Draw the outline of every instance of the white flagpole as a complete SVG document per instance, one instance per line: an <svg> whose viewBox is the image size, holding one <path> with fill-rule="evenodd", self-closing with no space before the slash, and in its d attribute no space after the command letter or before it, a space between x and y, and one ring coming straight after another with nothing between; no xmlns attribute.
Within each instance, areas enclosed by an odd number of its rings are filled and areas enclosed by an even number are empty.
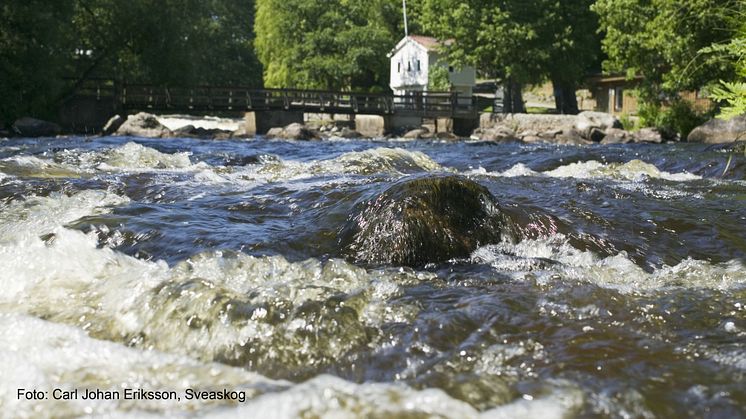
<svg viewBox="0 0 746 419"><path fill-rule="evenodd" d="M408 24L407 17L406 0L402 0L403 4L404 25L405 33L405 37L408 37Z"/></svg>

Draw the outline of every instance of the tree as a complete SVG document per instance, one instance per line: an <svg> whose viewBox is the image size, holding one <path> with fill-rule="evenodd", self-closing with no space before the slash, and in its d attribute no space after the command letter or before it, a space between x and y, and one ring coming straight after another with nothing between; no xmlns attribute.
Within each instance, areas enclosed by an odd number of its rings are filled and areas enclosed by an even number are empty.
<svg viewBox="0 0 746 419"><path fill-rule="evenodd" d="M440 39L455 39L445 51L448 59L458 65L474 65L486 76L503 82L506 91L504 109L509 112L525 112L520 92L522 85L540 83L549 78L554 82L557 91L568 93L560 96L557 105L559 111L577 113L577 107L574 90L598 56L598 41L595 35L597 22L590 10L591 0L510 0L498 1L476 0L461 1L455 0L423 0L423 26Z"/></svg>
<svg viewBox="0 0 746 419"><path fill-rule="evenodd" d="M257 0L256 45L259 58L264 66L264 83L270 87L286 87L336 90L381 87L388 85L387 54L397 40L386 23L391 21L390 0L374 0L367 2L358 2L347 0Z"/></svg>
<svg viewBox="0 0 746 419"><path fill-rule="evenodd" d="M43 117L51 115L54 100L63 87L64 64L74 52L69 49L69 35L59 22L69 22L73 9L69 3L64 1L28 0L6 0L0 7L0 122L10 125L18 116L31 114Z"/></svg>
<svg viewBox="0 0 746 419"><path fill-rule="evenodd" d="M8 124L23 114L54 118L56 109L64 97L89 78L100 77L167 85L218 84L241 84L261 87L261 67L254 53L253 40L254 0L74 0L70 1L8 0L0 7L0 120Z"/></svg>
<svg viewBox="0 0 746 419"><path fill-rule="evenodd" d="M576 90L583 79L592 69L600 68L601 38L598 33L598 17L590 8L596 0L566 0L552 1L544 0L541 7L542 13L537 25L542 48L549 52L544 66L547 76L554 86L555 106L558 111L563 114L575 114L579 112L576 94Z"/></svg>
<svg viewBox="0 0 746 419"><path fill-rule="evenodd" d="M726 44L715 44L701 51L705 54L717 55L735 62L737 77L732 81L727 81L721 80L719 85L712 89L712 98L726 104L722 109L718 117L725 119L729 119L737 116L746 114L746 24L743 19L746 14L746 1L742 1L739 10L734 10L731 16L734 16L733 25L736 29L736 37Z"/></svg>
<svg viewBox="0 0 746 419"><path fill-rule="evenodd" d="M165 85L220 84L232 83L259 86L261 69L253 51L253 0L131 0L126 2L111 0L77 0L74 24L78 44L76 48L91 52L79 60L75 73L81 80L95 74L107 77Z"/></svg>
<svg viewBox="0 0 746 419"><path fill-rule="evenodd" d="M624 73L630 78L641 75L643 79L638 92L641 100L646 103L658 105L676 96L679 91L698 89L720 79L731 80L734 73L733 61L714 55L700 54L700 50L712 44L727 43L733 35L729 19L730 13L738 7L739 0L598 0L592 9L600 16L601 29L605 34L602 46L608 57L604 64L606 72Z"/></svg>

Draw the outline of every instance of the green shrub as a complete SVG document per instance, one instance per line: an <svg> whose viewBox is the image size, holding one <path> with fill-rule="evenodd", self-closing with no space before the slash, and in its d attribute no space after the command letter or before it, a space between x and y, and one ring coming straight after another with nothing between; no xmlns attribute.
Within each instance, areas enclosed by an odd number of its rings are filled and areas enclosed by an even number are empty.
<svg viewBox="0 0 746 419"><path fill-rule="evenodd" d="M707 112L698 112L690 103L678 98L665 106L653 104L644 104L640 106L639 113L641 126L658 128L661 132L670 135L676 133L680 134L681 138L686 138L693 129L707 121L711 115Z"/></svg>

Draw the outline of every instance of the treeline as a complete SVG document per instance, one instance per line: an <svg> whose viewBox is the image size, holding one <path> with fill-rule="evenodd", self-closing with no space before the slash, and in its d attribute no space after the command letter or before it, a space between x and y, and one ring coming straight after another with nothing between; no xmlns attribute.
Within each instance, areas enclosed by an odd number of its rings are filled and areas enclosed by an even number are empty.
<svg viewBox="0 0 746 419"><path fill-rule="evenodd" d="M650 124L666 123L665 118L693 120L692 110L678 103L679 91L705 89L726 94L739 88L738 80L745 75L739 72L738 39L743 39L744 2L739 0L408 0L410 32L455 40L453 46L444 51L455 65L474 65L483 77L497 80L505 86L507 111L523 111L522 86L552 81L559 111L570 114L577 111L575 92L589 73L607 72L643 77L638 95ZM257 0L257 50L264 67L264 81L271 86L336 89L385 89L388 79L388 52L403 35L401 0L372 0L364 2L341 0ZM662 112L663 104L681 115ZM743 53L741 49L740 61L743 72Z"/></svg>
<svg viewBox="0 0 746 419"><path fill-rule="evenodd" d="M388 91L388 53L403 36L402 0L71 0L5 0L0 7L0 123L22 115L46 116L82 79L98 77L171 85L218 84L345 90ZM565 113L577 112L575 92L588 74L603 71L642 77L639 92L643 116L652 124L672 124L670 120L692 118L691 109L677 104L679 91L705 89L730 104L727 113L744 113L746 20L744 0L408 0L410 32L456 41L443 52L455 66L474 65L482 77L492 79L505 86L507 111L523 111L522 86L550 81L554 84L557 109Z"/></svg>
<svg viewBox="0 0 746 419"><path fill-rule="evenodd" d="M168 85L217 84L235 84L261 86L261 65L256 58L253 41L254 0L4 0L0 7L0 121L8 123L23 115L54 117L54 112L60 101L81 81L87 78L103 77Z"/></svg>

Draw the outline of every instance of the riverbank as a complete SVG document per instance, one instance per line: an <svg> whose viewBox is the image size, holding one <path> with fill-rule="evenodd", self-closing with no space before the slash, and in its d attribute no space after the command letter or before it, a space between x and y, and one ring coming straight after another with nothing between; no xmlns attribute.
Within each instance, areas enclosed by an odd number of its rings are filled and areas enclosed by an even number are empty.
<svg viewBox="0 0 746 419"><path fill-rule="evenodd" d="M458 141L468 140L501 143L506 142L539 143L572 145L694 142L715 144L746 140L746 115L726 121L714 119L693 130L686 139L677 133L662 131L655 128L644 128L633 131L625 130L620 120L611 114L585 111L577 115L530 114L499 114L485 113L480 116L478 127L468 136L458 136L452 133L447 120L423 121L423 125L403 127L396 132L383 135L367 136L356 130L354 119L319 118L307 120L304 124L297 123L271 128L261 136L272 139L301 140L380 138L414 140L430 139ZM111 118L102 131L102 135L128 136L148 138L206 138L220 140L235 138L252 138L256 135L249 131L244 120L239 118L198 117L183 115L152 115L145 112L123 118L118 115ZM56 124L31 118L22 118L9 130L0 130L0 136L47 137L61 135L61 129Z"/></svg>

